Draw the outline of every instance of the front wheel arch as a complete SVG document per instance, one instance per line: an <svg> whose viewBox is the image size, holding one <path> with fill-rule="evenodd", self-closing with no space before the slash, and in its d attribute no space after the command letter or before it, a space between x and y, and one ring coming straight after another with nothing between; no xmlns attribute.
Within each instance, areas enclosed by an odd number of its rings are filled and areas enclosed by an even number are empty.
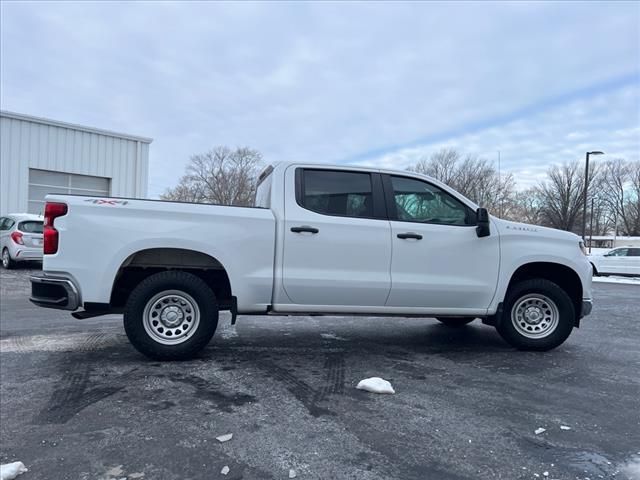
<svg viewBox="0 0 640 480"><path fill-rule="evenodd" d="M567 294L573 303L574 312L576 313L574 320L574 325L579 327L579 316L582 307L583 293L583 287L581 279L577 272L568 266L559 263L551 262L533 262L522 265L514 271L511 277L507 288L505 294L503 303L505 303L509 293L518 283L528 280L546 280L555 284Z"/></svg>

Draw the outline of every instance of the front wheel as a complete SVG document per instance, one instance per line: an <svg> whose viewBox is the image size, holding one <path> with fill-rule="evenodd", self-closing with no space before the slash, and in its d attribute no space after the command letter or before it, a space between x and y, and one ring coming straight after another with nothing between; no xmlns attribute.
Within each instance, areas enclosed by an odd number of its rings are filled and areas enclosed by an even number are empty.
<svg viewBox="0 0 640 480"><path fill-rule="evenodd" d="M556 284L545 279L534 279L520 282L510 288L504 306L503 316L497 327L499 334L510 344L518 349L544 351L552 349L560 345L568 338L575 324L575 309L573 303L567 293Z"/></svg>
<svg viewBox="0 0 640 480"><path fill-rule="evenodd" d="M181 360L193 358L208 344L215 332L218 320L218 307L215 295L203 280L193 274L177 271L167 271L152 275L141 282L132 292L127 302L124 313L124 323L125 331L132 345L140 352L153 359L164 360Z"/></svg>
<svg viewBox="0 0 640 480"><path fill-rule="evenodd" d="M474 321L476 317L436 317L437 320L447 327L456 328L464 326Z"/></svg>

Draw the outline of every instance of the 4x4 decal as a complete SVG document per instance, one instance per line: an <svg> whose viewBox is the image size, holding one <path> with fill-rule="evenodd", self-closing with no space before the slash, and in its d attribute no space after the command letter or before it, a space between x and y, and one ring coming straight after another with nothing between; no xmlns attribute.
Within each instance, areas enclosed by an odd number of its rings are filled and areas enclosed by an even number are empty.
<svg viewBox="0 0 640 480"><path fill-rule="evenodd" d="M130 202L123 200L101 199L86 199L85 202L90 202L97 205L110 205L114 206L121 205L123 206L128 204Z"/></svg>

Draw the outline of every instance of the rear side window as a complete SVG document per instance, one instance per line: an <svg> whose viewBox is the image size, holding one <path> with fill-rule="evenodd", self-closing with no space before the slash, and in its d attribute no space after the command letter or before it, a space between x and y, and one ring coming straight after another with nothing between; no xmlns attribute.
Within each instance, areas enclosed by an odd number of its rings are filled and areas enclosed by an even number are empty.
<svg viewBox="0 0 640 480"><path fill-rule="evenodd" d="M371 177L369 173L323 170L310 170L306 169L303 173L302 180L302 191L300 197L301 206L309 210L327 215L369 218L373 217L373 198Z"/></svg>
<svg viewBox="0 0 640 480"><path fill-rule="evenodd" d="M18 230L26 233L30 233L43 234L43 221L24 221L18 224Z"/></svg>
<svg viewBox="0 0 640 480"><path fill-rule="evenodd" d="M8 217L5 217L0 225L0 229L3 230L8 230L12 228L15 223L15 221Z"/></svg>
<svg viewBox="0 0 640 480"><path fill-rule="evenodd" d="M639 257L640 257L640 248L630 248L628 252L628 256Z"/></svg>

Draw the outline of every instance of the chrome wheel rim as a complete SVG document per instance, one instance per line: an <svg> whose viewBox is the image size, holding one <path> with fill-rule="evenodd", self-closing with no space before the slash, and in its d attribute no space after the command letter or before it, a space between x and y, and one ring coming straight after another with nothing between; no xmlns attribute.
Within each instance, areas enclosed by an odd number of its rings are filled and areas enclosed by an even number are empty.
<svg viewBox="0 0 640 480"><path fill-rule="evenodd" d="M9 264L9 255L7 250L4 250L2 254L2 264L4 268L7 268Z"/></svg>
<svg viewBox="0 0 640 480"><path fill-rule="evenodd" d="M196 301L187 293L177 290L166 290L155 295L146 303L143 315L143 322L146 333L155 341L164 345L175 345L183 343L193 336L198 327L200 320L200 312Z"/></svg>
<svg viewBox="0 0 640 480"><path fill-rule="evenodd" d="M514 305L511 312L511 320L513 325L518 333L527 338L534 339L538 339L546 337L555 331L559 322L559 311L555 303L549 298L540 294L535 293L526 295L520 298Z"/></svg>

